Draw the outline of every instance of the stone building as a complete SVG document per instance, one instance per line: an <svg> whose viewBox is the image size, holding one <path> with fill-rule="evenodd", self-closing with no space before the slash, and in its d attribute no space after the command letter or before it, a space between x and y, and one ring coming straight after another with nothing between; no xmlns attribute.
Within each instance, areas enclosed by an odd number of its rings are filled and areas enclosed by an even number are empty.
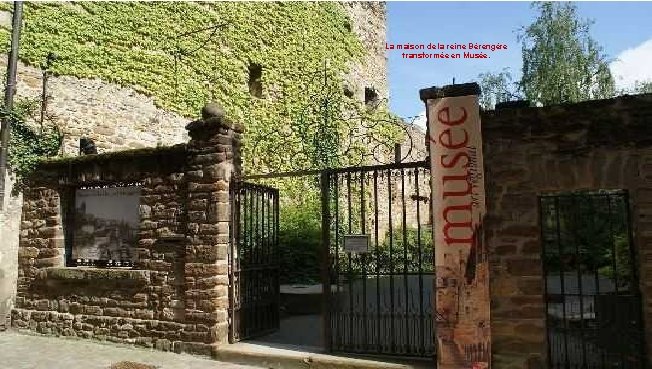
<svg viewBox="0 0 652 369"><path fill-rule="evenodd" d="M113 83L97 78L82 78L66 74L49 76L47 113L55 118L64 135L64 154L77 155L80 136L94 139L99 153L112 151L181 143L187 139L183 124L193 117L184 116L172 109L162 108L160 103L141 88L122 83ZM374 91L375 99L386 100L389 94L387 76L387 60L384 49L386 34L386 11L384 2L349 2L338 4L349 17L351 31L360 41L366 53L361 60L351 60L345 76L345 86L358 101L365 102L365 90ZM18 67L17 96L40 99L42 90L42 70L38 64L26 64L21 62ZM11 14L9 10L0 11L0 30L4 29L6 33L11 27ZM6 70L6 54L0 60L0 69ZM29 11L25 16L25 22L31 22ZM48 50L56 53L60 50Z"/></svg>
<svg viewBox="0 0 652 369"><path fill-rule="evenodd" d="M79 74L53 73L48 80L47 116L58 126L63 135L62 154L77 155L79 151L79 138L86 137L93 139L99 153L148 147L167 146L186 142L188 138L184 125L192 118L188 110L170 108L170 104L141 86L107 80L106 63L85 66L82 61L80 65L63 70L86 70ZM71 16L96 17L101 12L119 11L98 3L59 3L46 8L38 4L26 4L26 8L17 81L17 98L40 99L42 91L42 70L40 64L48 52L60 53L59 65L72 62L65 56L75 48L103 46L99 40L80 40L73 34L59 35L63 41L54 49L47 50L29 40L52 37L51 27L61 26L64 31L68 25L79 26L68 21ZM382 101L388 98L387 71L387 60L384 52L386 11L384 3L351 2L339 4L312 4L314 8L327 14L334 5L347 19L344 29L359 41L364 52L362 58L348 60L344 77L346 92L362 103L370 99ZM20 196L5 198L5 211L0 214L0 237L5 241L0 248L0 327L13 303L14 288L19 217L22 200ZM232 76L238 84L232 91L239 96L249 96L251 85L247 87L247 55L240 55L236 52L231 59L234 65L243 65L237 76ZM7 41L11 22L11 3L2 3L0 7L0 36ZM198 3L185 3L184 12L192 12L187 21L201 17L204 10L220 16L220 9L204 8ZM301 4L287 4L287 14L269 21L270 25L294 22L292 7L301 8ZM315 17L308 20L317 29L332 29L334 17L325 18ZM275 86L262 86L267 98L276 99ZM329 43L328 39L307 40L309 45ZM297 58L291 54L284 57L283 63L295 63ZM140 29L134 24L132 38L138 40ZM6 69L6 56L0 59L0 69ZM162 51L154 50L147 57L156 58ZM125 27L119 19L107 18L106 22L116 22ZM279 52L287 46L275 41ZM57 24L46 24L50 19L60 19ZM234 100L228 95L223 101L228 102ZM133 45L131 49L140 49L143 45ZM177 81L167 80L162 83L173 84ZM263 70L275 66L263 65ZM279 41L287 36L277 35ZM126 70L127 75L138 72ZM123 48L123 44L109 47ZM292 77L288 77L288 84L292 84ZM214 84L224 84L220 79ZM198 33L197 38L207 37ZM170 64L169 69L176 67Z"/></svg>
<svg viewBox="0 0 652 369"><path fill-rule="evenodd" d="M228 174L237 169L241 126L210 118L189 124L191 140L187 145L54 161L41 168L25 199L19 251L19 297L11 322L17 328L58 335L71 335L131 343L166 350L211 354L218 343L226 342L228 294L227 282L228 212ZM492 364L497 368L532 369L548 366L559 367L558 339L572 339L572 325L560 332L552 322L558 319L590 321L599 340L585 343L591 350L611 350L619 345L605 344L603 340L615 333L603 316L621 296L619 314L641 323L619 332L623 340L641 349L640 353L621 348L629 356L613 359L611 351L588 355L593 359L607 356L607 360L649 360L641 351L651 349L649 272L650 197L652 133L647 124L652 111L652 94L540 108L502 108L482 114L487 210L484 227L486 252L477 256L489 259L489 267ZM623 283L613 283L614 275L595 270L594 279L582 276L580 284L596 279L601 286L585 289L582 300L594 307L576 310L574 300L579 280L563 282L574 275L551 268L558 254L548 252L549 241L544 235L547 225L539 203L545 199L579 191L599 198L625 190L623 214L631 224L630 254L614 263L631 265L631 281L637 281L623 292ZM66 235L63 222L66 188L99 180L143 182L138 266L127 270L64 268ZM485 297L471 293L459 296L467 307ZM485 347L463 346L469 360L481 354ZM479 313L471 309L458 312L458 319L471 319ZM87 289L88 281L101 281L109 289ZM566 357L573 365L584 358L579 350ZM573 268L572 259L563 258L562 262ZM185 218L177 208L187 207ZM460 271L468 268L460 262ZM568 257L577 253L567 250Z"/></svg>

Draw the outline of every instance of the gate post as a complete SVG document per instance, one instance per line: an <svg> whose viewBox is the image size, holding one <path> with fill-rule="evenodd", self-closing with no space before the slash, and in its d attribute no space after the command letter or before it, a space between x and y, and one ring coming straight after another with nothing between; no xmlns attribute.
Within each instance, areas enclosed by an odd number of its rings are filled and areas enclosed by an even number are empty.
<svg viewBox="0 0 652 369"><path fill-rule="evenodd" d="M185 278L186 296L185 317L186 323L194 323L206 330L198 333L205 333L201 341L210 346L228 342L228 310L229 306L228 265L227 257L230 238L229 232L231 224L229 187L232 174L239 169L240 164L239 143L243 128L226 118L221 107L213 102L202 108L202 119L186 125L191 140L187 145L187 158L185 174L187 181L187 220Z"/></svg>
<svg viewBox="0 0 652 369"><path fill-rule="evenodd" d="M323 170L320 177L321 199L321 212L322 216L321 225L321 268L322 290L322 310L323 332L323 338L324 346L327 352L332 352L331 313L331 289L330 270L331 266L330 249L330 226L331 222L330 205L330 174L327 170Z"/></svg>
<svg viewBox="0 0 652 369"><path fill-rule="evenodd" d="M420 90L420 96L426 105L428 124L427 136L432 180L433 241L435 250L435 286L436 336L437 358L440 368L487 367L491 365L489 274L488 258L483 242L483 224L486 211L485 204L483 153L478 98L480 87L475 82Z"/></svg>

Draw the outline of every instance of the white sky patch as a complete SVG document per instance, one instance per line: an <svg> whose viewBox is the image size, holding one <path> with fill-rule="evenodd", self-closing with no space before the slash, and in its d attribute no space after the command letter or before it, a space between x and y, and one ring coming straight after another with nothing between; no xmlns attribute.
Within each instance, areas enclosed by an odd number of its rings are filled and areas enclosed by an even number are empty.
<svg viewBox="0 0 652 369"><path fill-rule="evenodd" d="M417 117L413 120L412 124L417 127L421 129L424 133L426 130L427 120L426 116L426 112L425 110L421 112L420 112Z"/></svg>
<svg viewBox="0 0 652 369"><path fill-rule="evenodd" d="M625 50L618 55L615 61L610 64L610 68L615 79L617 89L630 89L634 86L636 81L652 81L652 68L649 67L652 63L652 38L635 47Z"/></svg>

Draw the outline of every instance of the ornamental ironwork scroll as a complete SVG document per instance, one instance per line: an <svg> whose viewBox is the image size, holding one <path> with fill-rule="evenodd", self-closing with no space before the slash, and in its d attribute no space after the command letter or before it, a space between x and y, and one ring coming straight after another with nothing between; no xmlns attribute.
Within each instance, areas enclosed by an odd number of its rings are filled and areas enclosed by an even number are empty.
<svg viewBox="0 0 652 369"><path fill-rule="evenodd" d="M420 156L422 161L425 157L425 149L418 149L415 140L423 142L423 133L414 124L418 116L403 119L386 110L387 101L382 98L365 104L345 92L345 84L338 72L332 70L325 61L319 70L305 75L298 87L305 92L305 101L300 109L288 109L285 119L289 124L280 123L263 131L255 132L248 131L245 137L245 148L249 157L245 157L245 170L258 173L274 173L290 171L313 170L370 164L387 164L396 162L395 148L397 143L401 144L400 162L411 161L414 156ZM270 149L269 142L273 142L276 149Z"/></svg>

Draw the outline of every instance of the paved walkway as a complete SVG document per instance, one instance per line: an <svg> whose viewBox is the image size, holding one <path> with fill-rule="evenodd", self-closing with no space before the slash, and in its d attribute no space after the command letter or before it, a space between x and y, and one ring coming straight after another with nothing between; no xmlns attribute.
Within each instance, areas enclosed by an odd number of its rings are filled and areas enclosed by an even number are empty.
<svg viewBox="0 0 652 369"><path fill-rule="evenodd" d="M259 367L232 364L216 361L205 357L120 346L115 344L103 343L87 340L28 335L10 331L0 332L0 368L15 369L109 369L112 365L126 361L144 364L152 365L159 369L254 369Z"/></svg>

